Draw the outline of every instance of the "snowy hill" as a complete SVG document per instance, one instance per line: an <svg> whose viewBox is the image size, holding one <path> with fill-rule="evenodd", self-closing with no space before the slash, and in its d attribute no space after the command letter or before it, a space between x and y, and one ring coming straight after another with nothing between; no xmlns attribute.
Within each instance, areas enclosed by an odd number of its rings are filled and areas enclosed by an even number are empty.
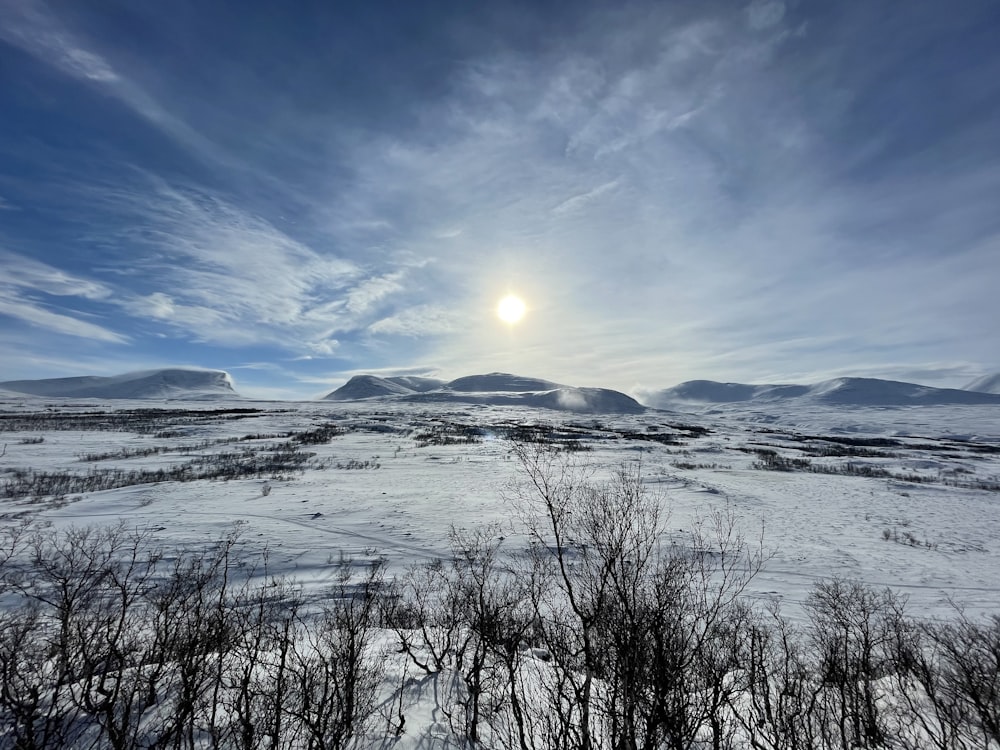
<svg viewBox="0 0 1000 750"><path fill-rule="evenodd" d="M810 385L755 385L698 380L682 383L677 386L650 394L645 398L648 405L660 408L670 408L686 404L755 403L771 403L789 400L800 402L847 406L963 405L988 404L1000 404L1000 395L948 388L937 388L904 382L869 378L848 378L833 379Z"/></svg>
<svg viewBox="0 0 1000 750"><path fill-rule="evenodd" d="M232 380L227 372L218 370L171 369L134 372L112 377L89 376L0 382L0 389L28 395L59 398L144 399L199 399L234 398L239 396L233 388Z"/></svg>
<svg viewBox="0 0 1000 750"><path fill-rule="evenodd" d="M599 388L582 388L558 384L550 381L502 373L492 373L484 375L465 376L447 383L430 379L384 378L367 375L353 377L346 384L324 397L325 400L346 401L373 398L388 398L420 403L460 403L538 407L580 413L642 413L646 408L630 397L617 391Z"/></svg>
<svg viewBox="0 0 1000 750"><path fill-rule="evenodd" d="M550 381L513 375L505 373L492 373L484 375L476 375L459 378L448 383L445 388L452 391L469 392L508 392L515 393L549 391L563 387Z"/></svg>
<svg viewBox="0 0 1000 750"><path fill-rule="evenodd" d="M809 390L809 386L789 385L752 385L736 383L723 383L705 380L686 381L673 388L661 391L656 396L657 400L672 401L685 401L707 403L728 403L797 397L806 394Z"/></svg>
<svg viewBox="0 0 1000 750"><path fill-rule="evenodd" d="M403 395L416 392L415 390L392 380L370 375L359 375L353 377L342 386L324 397L324 400L358 400L377 397Z"/></svg>
<svg viewBox="0 0 1000 750"><path fill-rule="evenodd" d="M1000 394L1000 372L981 377L964 386L962 390L974 392L993 394Z"/></svg>
<svg viewBox="0 0 1000 750"><path fill-rule="evenodd" d="M424 392L437 389L445 385L445 381L433 378L414 376L394 376L385 378L385 380L405 387L413 391L420 392Z"/></svg>

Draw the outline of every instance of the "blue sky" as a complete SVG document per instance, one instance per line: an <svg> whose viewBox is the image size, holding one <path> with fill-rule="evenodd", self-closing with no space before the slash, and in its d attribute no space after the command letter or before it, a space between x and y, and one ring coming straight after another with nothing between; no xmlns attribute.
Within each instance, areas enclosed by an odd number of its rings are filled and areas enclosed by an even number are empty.
<svg viewBox="0 0 1000 750"><path fill-rule="evenodd" d="M355 373L461 375L498 370L635 392L697 378L749 382L809 382L842 375L875 376L953 387L1000 368L1000 9L995 0L672 2L341 2L0 0L0 380L125 372L174 364L227 369L245 395L307 398L327 392ZM514 327L497 320L495 304L509 290L524 297L529 315Z"/></svg>

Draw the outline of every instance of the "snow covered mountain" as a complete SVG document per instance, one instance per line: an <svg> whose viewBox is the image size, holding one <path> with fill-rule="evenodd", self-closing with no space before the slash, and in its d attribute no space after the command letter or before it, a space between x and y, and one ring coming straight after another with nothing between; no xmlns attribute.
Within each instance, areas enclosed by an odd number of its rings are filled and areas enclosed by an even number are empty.
<svg viewBox="0 0 1000 750"><path fill-rule="evenodd" d="M324 399L337 401L346 400L356 400L379 397L404 395L414 393L415 390L387 379L371 375L358 375L353 377L342 386L324 397Z"/></svg>
<svg viewBox="0 0 1000 750"><path fill-rule="evenodd" d="M979 378L964 386L963 390L975 392L994 394L1000 394L1000 372L998 372Z"/></svg>
<svg viewBox="0 0 1000 750"><path fill-rule="evenodd" d="M445 386L448 390L463 392L479 392L483 393L496 392L523 393L549 391L565 387L550 381L502 373L491 373L484 375L465 376L452 381Z"/></svg>
<svg viewBox="0 0 1000 750"><path fill-rule="evenodd" d="M133 372L111 377L88 376L0 382L0 389L26 395L60 398L143 399L197 399L238 398L230 376L226 371L171 368L157 370Z"/></svg>
<svg viewBox="0 0 1000 750"><path fill-rule="evenodd" d="M353 377L341 387L323 397L324 400L344 401L349 400L357 400L390 396L400 396L437 390L445 385L445 381L430 378L411 376L397 376L384 378L372 375L358 375Z"/></svg>
<svg viewBox="0 0 1000 750"><path fill-rule="evenodd" d="M651 393L644 398L648 405L659 408L675 408L685 405L751 402L756 403L770 403L791 400L831 405L856 406L957 405L1000 404L1000 395L948 388L937 388L910 383L880 379L847 377L834 379L810 385L752 385L736 383L722 383L704 380L688 381L671 388Z"/></svg>
<svg viewBox="0 0 1000 750"><path fill-rule="evenodd" d="M356 376L323 399L337 401L373 398L389 398L422 403L463 403L493 405L519 405L582 413L642 413L646 408L632 398L620 392L601 388L583 388L563 385L549 381L503 373L461 377L448 383L422 378L411 384L407 378L382 378L368 375Z"/></svg>
<svg viewBox="0 0 1000 750"><path fill-rule="evenodd" d="M403 386L413 391L424 392L437 389L443 386L446 382L439 379L415 376L392 376L384 379L390 382Z"/></svg>

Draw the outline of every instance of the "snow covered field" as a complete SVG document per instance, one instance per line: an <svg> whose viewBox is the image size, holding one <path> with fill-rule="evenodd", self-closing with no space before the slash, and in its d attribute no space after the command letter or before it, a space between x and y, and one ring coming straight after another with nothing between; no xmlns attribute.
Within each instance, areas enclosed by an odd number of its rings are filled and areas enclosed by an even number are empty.
<svg viewBox="0 0 1000 750"><path fill-rule="evenodd" d="M668 514L664 534L686 560L709 559L709 580L725 568L716 552L692 554L692 528L719 511L732 518L750 556L760 544L766 560L744 595L763 604L777 599L783 616L816 644L815 584L837 578L893 589L907 599L907 612L923 620L956 621L958 607L975 620L1000 608L1000 406L837 407L810 403L708 405L693 413L648 410L637 414L582 415L524 406L371 400L357 402L141 401L10 397L0 402L0 530L13 532L24 525L63 532L88 527L135 529L183 565L237 533L236 555L256 570L250 597L225 610L225 622L244 623L229 652L156 650L190 619L202 645L212 605L227 596L170 603L171 580L189 590L189 574L156 567L159 585L129 584L169 609L159 628L137 605L128 611L146 625L114 638L126 666L109 672L99 661L72 669L48 654L53 622L33 620L30 606L3 622L5 709L17 712L19 691L43 697L25 713L62 733L43 746L106 746L115 721L139 743L168 737L172 727L201 727L186 747L211 747L209 726L230 733L244 708L238 674L255 674L277 709L259 715L299 720L281 746L311 748L297 708L322 695L332 696L316 716L341 716L347 703L327 690L344 664L344 622L322 632L316 613L331 602L341 617L376 597L386 605L384 623L368 630L357 685L366 685L365 718L338 747L446 748L470 746L470 726L489 727L487 746L518 747L510 705L515 694L530 707L529 745L561 747L543 723L566 708L570 735L580 728L573 703L552 692L556 684L580 687L606 657L594 651L585 664L515 635L506 688L498 650L474 672L485 636L434 661L432 641L452 631L409 608L433 602L415 588L430 568L406 578L410 566L452 556L451 529L505 537L501 549L516 570L530 544L521 509L527 475L514 453L518 443L557 445L582 477L601 481L625 465L639 471L644 486ZM825 701L808 714L827 728L856 709L828 690L817 653L803 681L780 670L787 653L748 639L767 677L761 684L741 678L724 704L710 710L737 746L782 747L785 740L757 741L784 720L756 714L748 702L772 690L811 689ZM949 723L922 723L927 700L914 691L908 672L873 667L841 685L859 697L859 686L882 694L879 724L868 736L895 737L893 747L923 747ZM724 627L705 646L667 652L707 659L670 672L679 695L709 700L705 685L728 686L735 653L710 673L712 643L727 643ZM292 645L292 673L306 681L296 694L283 693L278 646L259 648L241 613L257 611L255 601L275 603L261 621ZM381 588L358 588L379 559L403 581L396 610ZM688 709L686 748L710 744L709 715ZM982 720L966 716L957 721L967 739L948 748L988 746ZM195 713L181 712L184 673L201 680ZM3 748L33 724L11 713L0 739ZM44 581L29 569L3 601ZM304 619L285 619L291 595L304 595ZM526 605L516 597L486 617L486 625ZM569 539L563 549L587 566L586 543ZM114 710L101 712L85 695L117 696ZM692 616L693 635L711 622L710 609ZM470 714L472 694L501 702ZM941 648L965 631L941 629L935 643ZM987 628L968 641L972 649L992 644ZM887 703L917 694L907 711L892 711ZM537 624L554 599L520 621ZM273 575L284 575L298 585L274 590ZM63 554L44 542L37 561ZM969 650L957 644L953 665ZM245 746L228 735L223 746ZM336 732L314 728L326 741ZM210 684L229 686L210 696ZM939 660L936 675L951 674Z"/></svg>
<svg viewBox="0 0 1000 750"><path fill-rule="evenodd" d="M723 405L688 413L650 411L646 414L586 416L510 406L360 402L355 403L74 401L16 398L1 403L0 523L10 526L25 520L60 527L125 522L150 531L166 547L197 548L238 528L249 549L268 550L271 573L286 573L317 595L331 579L342 554L361 561L385 557L393 574L416 562L447 556L449 527L470 528L494 522L510 529L514 511L503 499L521 478L509 452L514 438L554 441L580 450L573 454L583 468L600 476L624 462L640 461L644 480L670 511L669 527L678 534L715 509L730 507L748 539L760 537L773 555L751 588L753 597L778 597L792 617L814 582L836 576L892 587L908 597L913 611L947 617L954 602L975 614L1000 609L1000 406L863 407ZM65 481L56 496L38 493L40 472ZM289 462L274 472L261 459L284 451ZM243 477L225 480L217 464L229 461ZM212 478L183 481L199 471ZM111 489L87 489L97 480Z"/></svg>

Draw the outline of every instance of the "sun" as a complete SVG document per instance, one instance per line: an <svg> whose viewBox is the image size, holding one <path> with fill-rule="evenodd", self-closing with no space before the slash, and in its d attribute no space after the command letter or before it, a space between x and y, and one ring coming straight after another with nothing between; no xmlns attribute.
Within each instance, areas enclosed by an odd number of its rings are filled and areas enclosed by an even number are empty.
<svg viewBox="0 0 1000 750"><path fill-rule="evenodd" d="M506 323L511 325L520 321L525 315L527 308L525 302L517 296L512 294L508 294L499 301L496 311L499 318Z"/></svg>

